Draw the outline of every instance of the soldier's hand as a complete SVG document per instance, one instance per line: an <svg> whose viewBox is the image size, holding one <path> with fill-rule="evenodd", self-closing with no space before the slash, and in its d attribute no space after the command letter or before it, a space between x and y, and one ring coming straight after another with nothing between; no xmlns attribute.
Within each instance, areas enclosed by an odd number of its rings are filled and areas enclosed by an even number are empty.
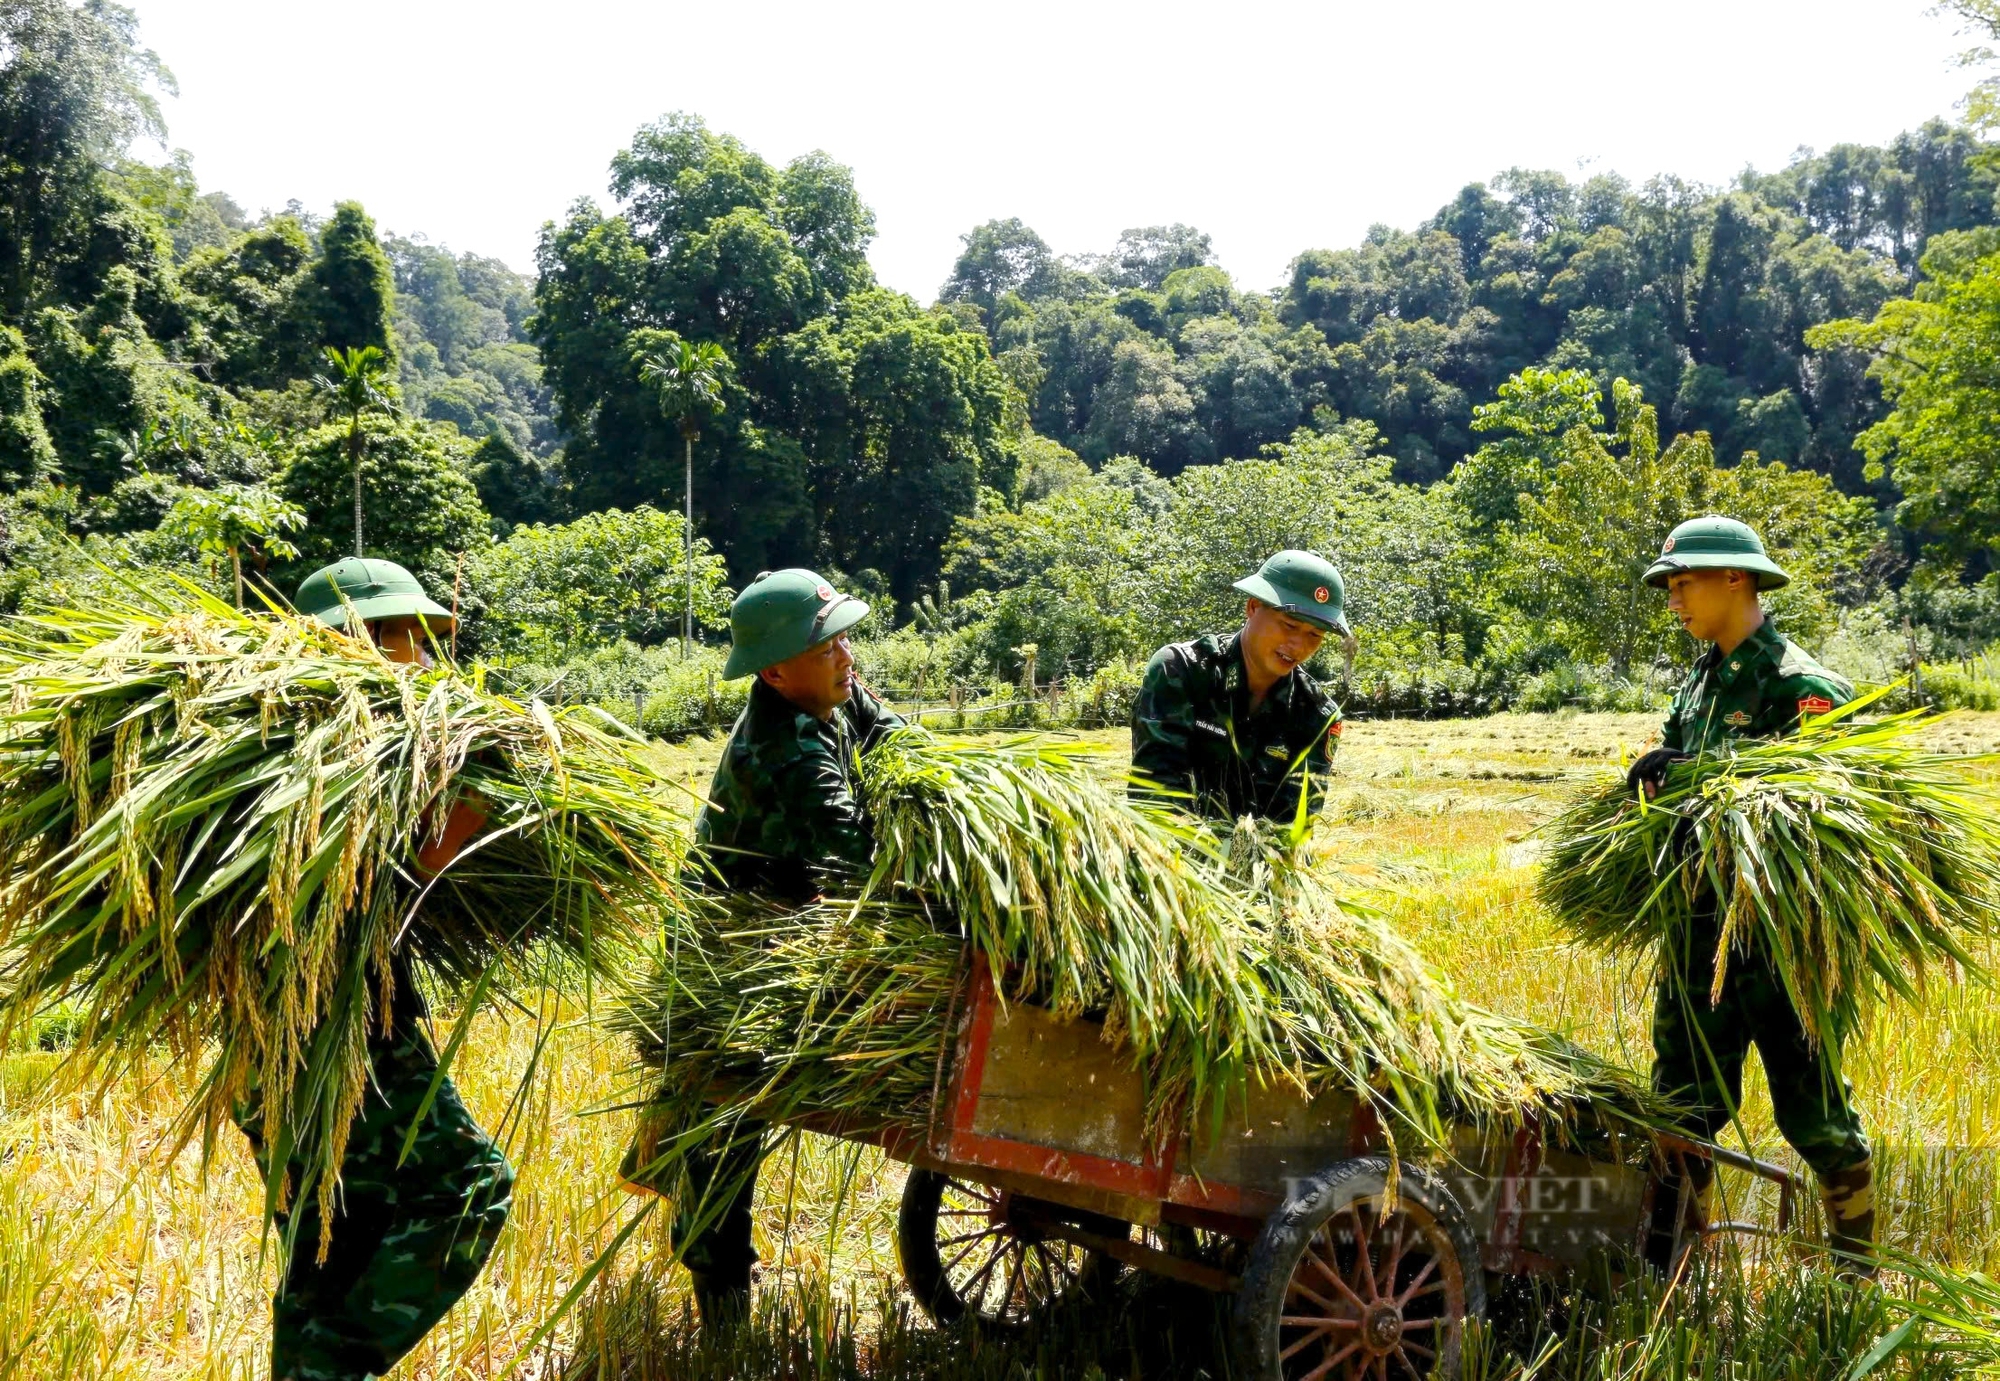
<svg viewBox="0 0 2000 1381"><path fill-rule="evenodd" d="M1675 749L1659 747L1642 754L1629 768L1627 778L1628 789L1643 791L1647 800L1656 797L1664 781L1668 767L1675 762L1688 761L1691 755Z"/></svg>
<svg viewBox="0 0 2000 1381"><path fill-rule="evenodd" d="M473 801L465 797L460 797L454 801L444 826L436 838L427 840L418 850L415 862L420 873L426 877L434 876L450 864L489 818Z"/></svg>

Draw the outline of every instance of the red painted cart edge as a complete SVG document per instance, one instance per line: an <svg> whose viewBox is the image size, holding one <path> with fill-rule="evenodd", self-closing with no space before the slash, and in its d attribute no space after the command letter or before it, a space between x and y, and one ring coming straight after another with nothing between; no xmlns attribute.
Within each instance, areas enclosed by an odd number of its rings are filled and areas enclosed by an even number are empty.
<svg viewBox="0 0 2000 1381"><path fill-rule="evenodd" d="M1276 1195L1179 1172L1188 1143L1182 1135L1170 1160L1149 1147L1146 1161L1134 1162L1043 1146L979 1132L975 1127L995 1016L1004 1003L989 967L973 958L969 998L950 1079L950 1117L945 1127L839 1126L839 1118L797 1118L799 1125L880 1146L890 1158L976 1179L981 1170L1048 1183L1059 1197L1062 1187L1157 1206L1143 1214L1249 1237L1282 1202ZM1520 1187L1539 1170L1544 1153L1540 1134L1531 1123L1515 1132L1501 1177L1499 1204L1491 1233L1480 1245L1481 1264L1490 1271L1552 1275L1565 1269L1560 1262L1519 1245L1526 1202ZM1702 1155L1741 1168L1781 1186L1781 1231L1797 1181L1779 1167L1684 1138L1659 1133L1663 1145L1684 1154ZM1368 1154L1380 1129L1371 1106L1357 1107L1351 1154ZM1650 1186L1639 1229L1643 1232L1651 1204Z"/></svg>

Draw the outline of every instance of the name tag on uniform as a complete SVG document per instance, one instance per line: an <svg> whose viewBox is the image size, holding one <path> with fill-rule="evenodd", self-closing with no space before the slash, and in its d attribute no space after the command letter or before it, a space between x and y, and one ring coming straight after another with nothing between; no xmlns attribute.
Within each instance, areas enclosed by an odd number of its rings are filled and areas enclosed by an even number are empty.
<svg viewBox="0 0 2000 1381"><path fill-rule="evenodd" d="M1227 731L1221 727L1206 721L1195 720L1192 727L1196 730L1219 737L1227 737Z"/></svg>

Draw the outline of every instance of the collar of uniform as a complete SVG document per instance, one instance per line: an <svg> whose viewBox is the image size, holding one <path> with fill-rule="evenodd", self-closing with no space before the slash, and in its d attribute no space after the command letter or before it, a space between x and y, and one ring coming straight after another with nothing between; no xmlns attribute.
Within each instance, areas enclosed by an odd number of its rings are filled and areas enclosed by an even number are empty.
<svg viewBox="0 0 2000 1381"><path fill-rule="evenodd" d="M753 730L757 736L776 735L795 735L802 730L810 732L829 727L815 717L808 714L759 677L754 681L749 697Z"/></svg>
<svg viewBox="0 0 2000 1381"><path fill-rule="evenodd" d="M1241 650L1242 633L1239 631L1228 638L1221 648L1222 657L1224 690L1233 695L1247 684L1247 669Z"/></svg>
<svg viewBox="0 0 2000 1381"><path fill-rule="evenodd" d="M1718 646L1712 649L1715 657L1714 679L1719 686L1729 687L1742 676L1754 673L1765 663L1775 664L1783 655L1783 641L1768 615L1763 623L1745 640L1724 657Z"/></svg>
<svg viewBox="0 0 2000 1381"><path fill-rule="evenodd" d="M1238 630L1224 647L1225 665L1225 687L1231 695L1242 694L1247 708L1248 696L1247 667L1241 649L1242 630ZM1260 711L1262 713L1278 709L1289 709L1293 688L1298 678L1298 668L1293 669L1273 685Z"/></svg>

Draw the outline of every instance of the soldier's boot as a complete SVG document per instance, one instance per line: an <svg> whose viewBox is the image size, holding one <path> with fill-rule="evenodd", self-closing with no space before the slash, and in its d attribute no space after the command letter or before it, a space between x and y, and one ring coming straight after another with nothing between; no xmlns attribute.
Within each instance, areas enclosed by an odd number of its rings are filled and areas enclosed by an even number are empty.
<svg viewBox="0 0 2000 1381"><path fill-rule="evenodd" d="M1872 1280L1880 1269L1875 1247L1876 1218L1872 1159L1865 1159L1853 1167L1819 1176L1830 1247L1838 1269L1845 1273Z"/></svg>
<svg viewBox="0 0 2000 1381"><path fill-rule="evenodd" d="M719 1271L691 1272L692 1289L702 1330L705 1335L714 1336L738 1326L749 1317L751 1298L751 1264L746 1262L738 1268L732 1266Z"/></svg>

